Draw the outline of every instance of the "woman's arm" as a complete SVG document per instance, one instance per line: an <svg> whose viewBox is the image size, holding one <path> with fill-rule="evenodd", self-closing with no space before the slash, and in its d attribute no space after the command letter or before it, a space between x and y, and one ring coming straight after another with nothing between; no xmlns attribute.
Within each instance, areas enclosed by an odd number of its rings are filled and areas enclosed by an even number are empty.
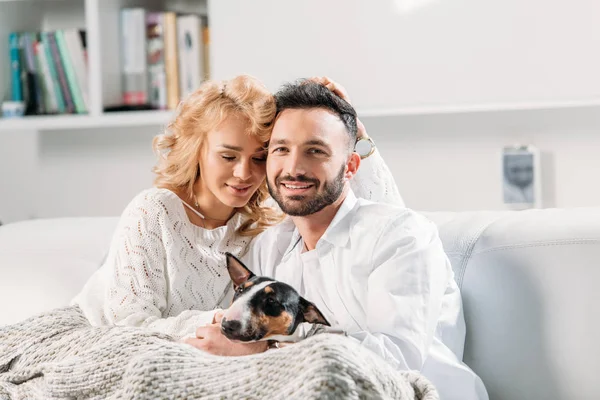
<svg viewBox="0 0 600 400"><path fill-rule="evenodd" d="M368 158L362 159L357 172L353 179L349 182L355 196L376 202L381 202L403 207L405 206L393 176L377 148L374 151ZM368 138L367 132L360 120L357 120L359 126L357 138Z"/></svg>
<svg viewBox="0 0 600 400"><path fill-rule="evenodd" d="M166 246L173 240L174 212L169 212L164 202L154 197L151 193L145 192L136 197L128 206L122 216L112 242L108 257L101 269L95 274L75 301L94 325L115 325L144 327L174 336L176 338L193 335L198 327L212 323L215 311L188 310L171 317L164 317L167 313L167 296L170 278L167 271Z"/></svg>

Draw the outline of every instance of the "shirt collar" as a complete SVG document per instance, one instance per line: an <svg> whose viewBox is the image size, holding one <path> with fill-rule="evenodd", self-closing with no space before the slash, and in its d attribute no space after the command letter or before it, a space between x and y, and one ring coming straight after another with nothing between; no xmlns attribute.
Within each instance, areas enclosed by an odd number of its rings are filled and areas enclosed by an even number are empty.
<svg viewBox="0 0 600 400"><path fill-rule="evenodd" d="M358 201L352 190L350 189L333 219L325 232L317 244L322 241L325 241L335 246L342 247L346 245L350 237L350 230L353 214L350 213L355 207ZM291 224L294 228L291 240L283 253L283 261L285 261L300 242L301 238L298 230L294 225L292 220L288 217L281 225L286 224Z"/></svg>
<svg viewBox="0 0 600 400"><path fill-rule="evenodd" d="M326 241L335 246L344 247L347 243L350 237L350 229L353 216L351 212L355 207L358 201L355 195L351 189L349 189L347 195L327 229L320 240Z"/></svg>

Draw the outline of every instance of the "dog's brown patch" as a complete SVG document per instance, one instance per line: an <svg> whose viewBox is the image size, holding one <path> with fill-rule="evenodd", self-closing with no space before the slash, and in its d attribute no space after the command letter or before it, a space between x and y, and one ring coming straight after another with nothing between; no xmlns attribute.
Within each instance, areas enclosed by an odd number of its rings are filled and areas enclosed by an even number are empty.
<svg viewBox="0 0 600 400"><path fill-rule="evenodd" d="M264 288L264 292L269 293L273 293L273 289L269 286L268 286Z"/></svg>
<svg viewBox="0 0 600 400"><path fill-rule="evenodd" d="M254 285L254 282L247 282L245 283L241 286L245 289L249 288Z"/></svg>
<svg viewBox="0 0 600 400"><path fill-rule="evenodd" d="M264 337L267 337L273 335L284 335L288 334L289 329L293 322L293 318L289 313L284 311L280 316L274 317L263 315L258 318L258 326L266 330L267 332Z"/></svg>

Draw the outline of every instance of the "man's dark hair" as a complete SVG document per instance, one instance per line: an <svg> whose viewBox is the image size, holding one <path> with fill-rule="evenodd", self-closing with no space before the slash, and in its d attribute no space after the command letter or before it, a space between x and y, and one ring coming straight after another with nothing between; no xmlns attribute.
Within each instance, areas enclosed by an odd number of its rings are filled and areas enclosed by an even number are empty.
<svg viewBox="0 0 600 400"><path fill-rule="evenodd" d="M357 132L357 115L355 109L347 102L332 92L324 86L318 83L307 80L300 80L296 82L286 84L275 94L275 98L277 109L277 115L288 109L304 109L321 108L330 111L339 117L345 126L349 136L349 150L353 151L356 140Z"/></svg>

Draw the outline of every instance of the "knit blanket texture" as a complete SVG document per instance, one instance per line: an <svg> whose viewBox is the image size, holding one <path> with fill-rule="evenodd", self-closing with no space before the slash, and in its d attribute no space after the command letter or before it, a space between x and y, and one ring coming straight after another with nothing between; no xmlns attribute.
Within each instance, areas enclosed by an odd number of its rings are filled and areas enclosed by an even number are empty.
<svg viewBox="0 0 600 400"><path fill-rule="evenodd" d="M208 354L163 334L133 327L92 327L78 307L65 307L37 315L14 325L0 327L0 399L268 399L398 399L439 400L438 394L432 384L418 372L394 370L387 362L349 338L333 334L318 334L298 343L255 355L239 357L221 357Z"/></svg>

